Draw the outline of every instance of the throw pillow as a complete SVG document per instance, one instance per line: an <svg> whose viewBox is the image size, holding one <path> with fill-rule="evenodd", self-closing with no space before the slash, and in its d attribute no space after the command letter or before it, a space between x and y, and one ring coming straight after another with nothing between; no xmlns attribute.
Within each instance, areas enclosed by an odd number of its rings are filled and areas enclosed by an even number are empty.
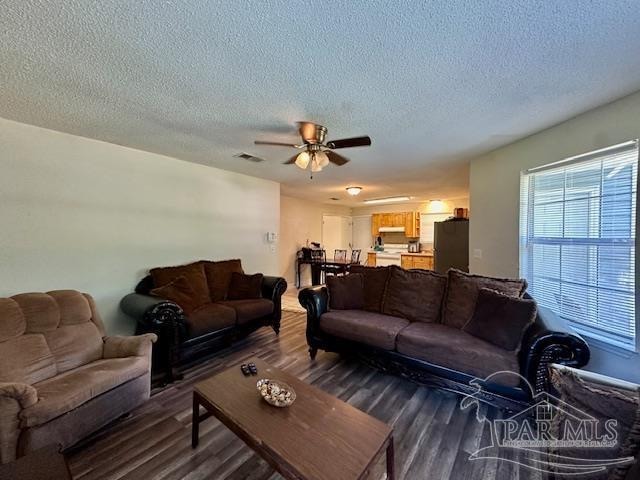
<svg viewBox="0 0 640 480"><path fill-rule="evenodd" d="M233 260L215 261L203 261L204 269L206 276L211 301L215 302L227 299L227 296L233 272L244 273L242 268L240 259L231 259Z"/></svg>
<svg viewBox="0 0 640 480"><path fill-rule="evenodd" d="M551 381L563 402L579 410L580 417L587 415L597 420L601 426L608 420L616 419L617 444L611 448L601 449L578 447L557 449L551 448L552 453L575 458L586 458L602 460L631 457L637 458L634 464L628 463L608 468L603 474L593 477L598 479L617 480L637 478L632 472L637 472L640 449L640 391L632 391L582 379L572 370L551 368ZM562 435L566 421L571 421L571 413L560 407L554 417L551 426L551 433L556 438Z"/></svg>
<svg viewBox="0 0 640 480"><path fill-rule="evenodd" d="M478 294L480 288L487 288L517 298L521 298L527 288L526 279L503 279L470 274L454 269L449 269L448 276L447 291L444 304L442 323L461 329L467 324L473 315Z"/></svg>
<svg viewBox="0 0 640 480"><path fill-rule="evenodd" d="M171 282L160 287L152 289L149 293L150 295L160 297L173 302L182 308L186 315L189 315L200 306L195 300L195 293L190 283L185 276L180 276Z"/></svg>
<svg viewBox="0 0 640 480"><path fill-rule="evenodd" d="M232 272L227 297L228 300L235 300L254 299L261 298L261 293L263 278L263 274L259 273L251 275L236 272Z"/></svg>
<svg viewBox="0 0 640 480"><path fill-rule="evenodd" d="M363 309L365 304L364 289L364 275L356 273L351 273L344 276L327 276L326 282L329 295L329 308L332 310L356 310Z"/></svg>
<svg viewBox="0 0 640 480"><path fill-rule="evenodd" d="M442 302L447 284L447 277L432 271L424 270L406 270L396 266L391 266L389 279L385 290L382 313L393 316L404 318L413 322L419 322L435 323L439 322Z"/></svg>
<svg viewBox="0 0 640 480"><path fill-rule="evenodd" d="M389 267L369 267L358 265L354 265L350 267L350 272L354 274L358 273L363 275L364 279L364 310L378 313L382 311L382 302L390 272Z"/></svg>
<svg viewBox="0 0 640 480"><path fill-rule="evenodd" d="M187 280L193 291L193 297L192 302L198 306L211 302L210 298L205 273L201 262L195 262L190 264L179 266L154 268L149 271L153 280L154 288L162 287L174 281L179 277L183 277Z"/></svg>
<svg viewBox="0 0 640 480"><path fill-rule="evenodd" d="M478 294L474 314L468 323L463 327L463 331L508 351L518 351L525 331L535 320L537 308L534 300L516 298L485 288L481 288Z"/></svg>

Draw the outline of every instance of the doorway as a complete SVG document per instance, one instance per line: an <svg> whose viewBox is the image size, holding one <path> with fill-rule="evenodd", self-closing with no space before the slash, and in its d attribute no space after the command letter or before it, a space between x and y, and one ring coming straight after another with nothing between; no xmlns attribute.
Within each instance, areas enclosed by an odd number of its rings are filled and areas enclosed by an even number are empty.
<svg viewBox="0 0 640 480"><path fill-rule="evenodd" d="M351 217L336 215L323 215L322 232L322 243L323 247L326 251L327 258L332 260L336 249L343 249L349 251L352 243L353 227Z"/></svg>

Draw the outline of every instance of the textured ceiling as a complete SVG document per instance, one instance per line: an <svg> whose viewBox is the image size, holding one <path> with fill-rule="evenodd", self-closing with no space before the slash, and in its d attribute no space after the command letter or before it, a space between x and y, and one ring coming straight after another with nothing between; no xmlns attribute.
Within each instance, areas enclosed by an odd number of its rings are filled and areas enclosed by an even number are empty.
<svg viewBox="0 0 640 480"><path fill-rule="evenodd" d="M324 201L333 196L343 197L346 184L364 185L363 198L403 193L424 198L465 196L469 177L464 159L528 135L574 115L640 89L640 12L637 1L578 1L490 0L411 2L355 0L341 2L259 1L252 2L71 0L60 1L0 0L0 113L2 117L283 182L283 192ZM353 159L346 167L329 167L311 179L296 167L279 164L295 152L286 148L253 146L253 139L295 140L293 122L306 119L327 125L330 138L370 134L373 147L340 151ZM231 157L242 150L267 159L258 164Z"/></svg>

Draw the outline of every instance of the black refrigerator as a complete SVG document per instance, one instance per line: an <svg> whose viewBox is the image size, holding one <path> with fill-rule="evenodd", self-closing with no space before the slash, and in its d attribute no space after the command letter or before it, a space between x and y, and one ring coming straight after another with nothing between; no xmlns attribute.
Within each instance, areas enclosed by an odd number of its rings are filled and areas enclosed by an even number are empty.
<svg viewBox="0 0 640 480"><path fill-rule="evenodd" d="M469 271L469 220L449 220L434 223L434 271L441 273L446 273L449 268L455 268L467 272Z"/></svg>

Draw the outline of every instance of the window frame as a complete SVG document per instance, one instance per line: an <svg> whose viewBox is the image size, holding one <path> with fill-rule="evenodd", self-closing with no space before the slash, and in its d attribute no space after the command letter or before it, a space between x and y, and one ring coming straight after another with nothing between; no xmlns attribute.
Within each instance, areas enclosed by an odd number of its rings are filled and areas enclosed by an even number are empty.
<svg viewBox="0 0 640 480"><path fill-rule="evenodd" d="M630 220L635 226L633 242L635 243L634 256L634 299L635 327L634 338L632 342L623 342L613 334L608 335L605 331L562 317L573 331L586 338L593 345L616 354L627 357L631 354L640 352L640 297L638 281L640 272L640 259L638 254L640 250L638 235L640 224L640 142L636 139L553 162L520 171L519 222L518 231L519 253L519 269L521 276L525 277L526 272L533 272L533 256L524 251L531 243L531 234L534 218L533 199L534 189L529 186L531 175L542 171L568 167L572 165L583 163L635 147L636 153L635 218ZM563 188L563 212L566 205L566 184ZM593 243L597 245L602 245L602 237L597 237ZM564 242L559 238L556 244L567 245L571 242ZM525 269L523 263L525 257L528 264ZM562 269L562 260L560 256L559 265ZM582 243L588 244L588 240ZM565 224L563 218L563 229Z"/></svg>

